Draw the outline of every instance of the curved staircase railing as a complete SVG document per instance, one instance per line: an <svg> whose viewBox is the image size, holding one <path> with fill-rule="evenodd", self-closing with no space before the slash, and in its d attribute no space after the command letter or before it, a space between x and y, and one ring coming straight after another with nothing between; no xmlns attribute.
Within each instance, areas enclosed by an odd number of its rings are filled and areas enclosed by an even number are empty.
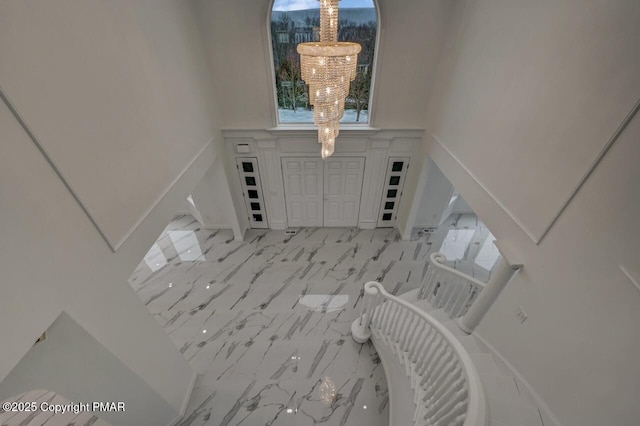
<svg viewBox="0 0 640 426"><path fill-rule="evenodd" d="M488 413L487 404L480 379L470 357L462 345L450 331L438 321L411 304L388 293L379 282L367 282L364 287L365 296L363 302L362 315L352 323L352 334L355 341L362 343L371 338L375 346L384 345L393 353L396 359L403 367L410 380L414 395L415 410L413 414L413 424L423 426L488 426Z"/></svg>
<svg viewBox="0 0 640 426"><path fill-rule="evenodd" d="M433 253L430 257L430 264L418 294L418 299L427 299L434 308L438 309L442 309L448 314L450 318L455 319L465 315L473 303L484 288L486 284L472 277L466 275L446 265L445 266L446 258L442 253Z"/></svg>

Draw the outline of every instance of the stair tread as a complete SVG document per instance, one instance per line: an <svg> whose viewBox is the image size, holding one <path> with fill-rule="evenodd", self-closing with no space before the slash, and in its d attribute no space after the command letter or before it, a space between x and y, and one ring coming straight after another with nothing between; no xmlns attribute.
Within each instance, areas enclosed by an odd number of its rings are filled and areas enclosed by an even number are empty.
<svg viewBox="0 0 640 426"><path fill-rule="evenodd" d="M414 302L418 301L418 294L420 289L418 288L417 288L404 293L403 294L398 296L398 298L399 298L413 304Z"/></svg>
<svg viewBox="0 0 640 426"><path fill-rule="evenodd" d="M433 312L437 312L429 302L429 301L425 299L421 299L416 301L410 302L419 309L433 316Z"/></svg>
<svg viewBox="0 0 640 426"><path fill-rule="evenodd" d="M473 336L469 335L464 335L460 336L455 336L458 340L463 346L469 354L474 353L480 353L482 352L479 348L475 338Z"/></svg>
<svg viewBox="0 0 640 426"><path fill-rule="evenodd" d="M452 319L448 319L447 321L443 321L442 323L450 332L456 336L466 336L467 334L462 331L458 325L456 320Z"/></svg>
<svg viewBox="0 0 640 426"><path fill-rule="evenodd" d="M487 397L495 400L513 403L520 401L520 394L514 379L512 376L497 374L488 374L480 373L481 381Z"/></svg>
<svg viewBox="0 0 640 426"><path fill-rule="evenodd" d="M515 402L505 402L488 398L491 416L491 425L498 425L503 424L513 426L544 426L539 409L528 404Z"/></svg>
<svg viewBox="0 0 640 426"><path fill-rule="evenodd" d="M493 356L489 353L477 353L473 354L469 354L479 374L497 375L501 375L501 372L498 367Z"/></svg>
<svg viewBox="0 0 640 426"><path fill-rule="evenodd" d="M428 311L429 315L441 322L448 321L450 318L448 314L442 309L436 309L429 312Z"/></svg>

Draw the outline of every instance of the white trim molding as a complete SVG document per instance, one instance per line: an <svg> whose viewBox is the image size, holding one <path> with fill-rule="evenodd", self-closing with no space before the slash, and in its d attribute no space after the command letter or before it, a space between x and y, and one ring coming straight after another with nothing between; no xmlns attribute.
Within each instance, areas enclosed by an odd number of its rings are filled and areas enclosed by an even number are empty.
<svg viewBox="0 0 640 426"><path fill-rule="evenodd" d="M632 284L640 291L640 281L633 277L631 273L625 266L619 264L619 268Z"/></svg>
<svg viewBox="0 0 640 426"><path fill-rule="evenodd" d="M640 100L639 98L625 117L605 144L587 169L570 194L554 215L548 226L544 230L536 242L538 245L548 233L571 202L611 148L619 138L621 135L640 109Z"/></svg>
<svg viewBox="0 0 640 426"><path fill-rule="evenodd" d="M175 426L179 424L184 418L186 414L189 402L191 398L196 382L198 376L197 372L194 371L191 379L181 407L179 415L172 421L167 426Z"/></svg>
<svg viewBox="0 0 640 426"><path fill-rule="evenodd" d="M621 135L640 109L640 99L638 99L631 109L601 149L564 201L553 215L550 221L544 228L542 232L538 235L523 223L476 175L452 152L434 134L430 134L431 139L435 142L436 147L442 150L448 156L487 194L524 232L537 246L544 238L581 189L586 182Z"/></svg>
<svg viewBox="0 0 640 426"><path fill-rule="evenodd" d="M82 200L80 196L51 155L46 149L32 129L28 124L8 95L0 85L0 98L7 106L25 132L75 200L79 206L84 212L111 250L112 252L116 252L129 238L169 192L174 188L179 181L185 177L192 168L202 169L203 173L212 165L216 155L214 148L213 139L204 144L201 148L189 162L173 180L152 203L126 232L117 241L110 238L101 226L94 212Z"/></svg>
<svg viewBox="0 0 640 426"><path fill-rule="evenodd" d="M457 166L465 172L485 193L488 197L516 223L518 227L522 229L527 236L537 245L539 241L533 232L526 227L502 202L499 198L492 193L460 159L454 154L434 135L430 134L431 139L436 143L437 148L441 149L449 158L455 162Z"/></svg>
<svg viewBox="0 0 640 426"><path fill-rule="evenodd" d="M212 139L204 145L181 171L145 211L141 216L118 241L114 244L107 239L111 248L115 253L129 238L165 197L192 169L199 169L202 171L201 176L205 173L213 163L216 157L213 141ZM198 178L194 185L200 180Z"/></svg>
<svg viewBox="0 0 640 426"><path fill-rule="evenodd" d="M270 229L281 230L288 228L285 205L281 159L291 156L320 157L320 151L317 141L317 130L308 126L282 126L277 128L267 129L226 129L221 131L225 141L226 163L235 164L237 158L254 157L258 159L261 181ZM415 150L415 146L423 143L424 129L406 129L384 130L345 125L336 143L336 151L334 155L338 157L366 157L358 223L360 229L372 229L376 226L385 175L379 171L385 169L389 157L410 157ZM230 173L230 187L241 198L239 178L236 173ZM414 196L404 191L403 198ZM238 217L247 217L242 215L242 209Z"/></svg>

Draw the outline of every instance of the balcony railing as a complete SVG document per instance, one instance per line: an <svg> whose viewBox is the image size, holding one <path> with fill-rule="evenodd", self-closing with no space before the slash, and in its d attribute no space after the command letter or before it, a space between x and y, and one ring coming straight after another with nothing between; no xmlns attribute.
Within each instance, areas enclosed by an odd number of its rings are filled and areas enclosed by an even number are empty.
<svg viewBox="0 0 640 426"><path fill-rule="evenodd" d="M434 308L438 309L442 309L453 319L463 317L484 288L486 284L472 277L466 275L446 265L446 257L440 253L433 253L430 257L430 264L418 295L418 299L427 299Z"/></svg>
<svg viewBox="0 0 640 426"><path fill-rule="evenodd" d="M459 341L441 323L411 304L388 293L379 282L367 282L364 287L365 294L363 302L362 315L352 324L352 333L355 340L361 343L371 338L376 347L383 345L394 355L394 359L402 366L410 381L414 396L413 414L413 424L423 426L486 426L488 414L487 404L479 376L468 354ZM393 389L390 389L390 398L393 405Z"/></svg>

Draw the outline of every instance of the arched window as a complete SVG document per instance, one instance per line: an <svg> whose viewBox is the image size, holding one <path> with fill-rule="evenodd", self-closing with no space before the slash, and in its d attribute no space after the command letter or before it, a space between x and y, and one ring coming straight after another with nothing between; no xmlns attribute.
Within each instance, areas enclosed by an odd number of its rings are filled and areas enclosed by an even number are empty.
<svg viewBox="0 0 640 426"><path fill-rule="evenodd" d="M276 103L279 123L313 123L313 106L309 105L308 87L300 77L300 58L296 50L297 43L316 41L319 37L319 0L274 0L272 9L270 29L275 82ZM345 114L340 122L347 123L368 123L371 94L372 73L373 69L378 19L376 9L373 0L340 0L339 14L338 41L350 41L360 43L363 49L358 56L358 65L356 78L351 82L350 91L345 103Z"/></svg>

